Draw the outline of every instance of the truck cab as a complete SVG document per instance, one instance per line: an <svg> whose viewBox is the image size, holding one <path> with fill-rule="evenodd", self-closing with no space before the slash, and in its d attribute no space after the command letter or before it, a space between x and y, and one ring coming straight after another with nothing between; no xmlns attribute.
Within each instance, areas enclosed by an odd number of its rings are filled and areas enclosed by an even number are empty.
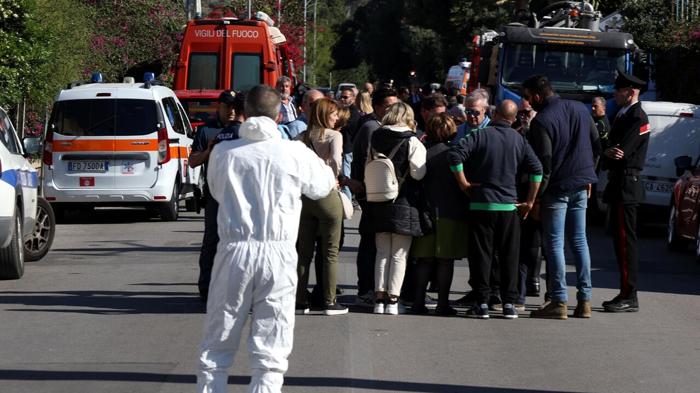
<svg viewBox="0 0 700 393"><path fill-rule="evenodd" d="M274 87L278 78L284 75L289 76L293 81L294 69L284 35L273 24L272 20L263 13L257 13L254 20L243 20L229 17L191 20L187 23L179 57L175 65L174 90L195 126L203 123L216 114L216 100L222 90L246 91L259 84L264 84Z"/></svg>
<svg viewBox="0 0 700 393"><path fill-rule="evenodd" d="M632 72L635 64L642 65L641 61L635 62L636 55L640 53L631 34L617 31L601 31L601 14L588 2L563 1L551 4L532 17L528 24L514 23L503 26L497 31L487 31L473 38L472 76L469 87L470 91L479 88L490 88L496 104L508 98L519 102L522 83L532 75L546 75L556 92L562 97L588 103L596 96L611 98L614 91L614 82L617 71Z"/></svg>

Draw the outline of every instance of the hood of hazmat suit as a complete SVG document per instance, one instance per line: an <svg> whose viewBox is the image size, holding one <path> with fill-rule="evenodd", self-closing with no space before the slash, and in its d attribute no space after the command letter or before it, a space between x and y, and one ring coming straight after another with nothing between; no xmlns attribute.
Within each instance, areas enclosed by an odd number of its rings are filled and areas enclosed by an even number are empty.
<svg viewBox="0 0 700 393"><path fill-rule="evenodd" d="M198 392L214 393L227 392L227 369L232 363L248 313L252 309L251 333L248 342L251 362L252 376L249 392L280 392L292 347L297 277L297 255L295 247L299 226L302 194L314 200L326 197L337 184L330 168L301 142L281 139L276 123L268 117L251 117L242 124L239 133L240 139L221 142L214 147L209 159L208 183L212 196L219 204L217 220L219 238L209 291L203 341L200 348L198 383Z"/></svg>

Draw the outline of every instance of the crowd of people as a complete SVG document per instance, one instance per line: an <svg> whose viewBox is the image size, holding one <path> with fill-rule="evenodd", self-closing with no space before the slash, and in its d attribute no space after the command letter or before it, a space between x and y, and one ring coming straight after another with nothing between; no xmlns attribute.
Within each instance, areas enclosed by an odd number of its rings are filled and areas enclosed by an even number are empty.
<svg viewBox="0 0 700 393"><path fill-rule="evenodd" d="M202 393L220 391L250 310L253 378L250 391L279 391L291 346L295 314L308 314L313 306L330 316L348 313L348 306L337 302L337 269L344 236L344 219L361 209L357 258L357 305L371 307L374 314L427 313L435 305L434 315L454 317L463 306L467 316L487 320L495 311L512 320L525 310L526 296L540 296L540 264L546 260L546 302L529 317L568 319L565 245L571 249L576 269L577 302L573 317L591 318L591 264L586 235L586 209L599 169L608 170L610 181L604 199L618 215L612 220L615 248L620 267L620 294L602 305L607 312L638 311L635 209L643 193L638 179L648 144L649 125L637 99L644 82L621 72L616 82L615 100L621 109L612 125L606 120L604 99L595 99L591 108L558 96L545 76L534 76L523 83L521 103L505 100L492 108L487 90L476 90L465 96L427 89L364 86L362 91L348 86L332 98L313 88L294 99L290 80L281 77L275 90L261 85L244 94L227 91L221 94L217 119L199 130L189 165L205 165L205 232L200 259L199 294L207 304L205 336L201 349L199 382ZM468 257L471 292L459 299L450 301L455 261ZM308 286L311 262L315 261L316 285L310 293ZM429 287L437 291L437 303L425 294Z"/></svg>

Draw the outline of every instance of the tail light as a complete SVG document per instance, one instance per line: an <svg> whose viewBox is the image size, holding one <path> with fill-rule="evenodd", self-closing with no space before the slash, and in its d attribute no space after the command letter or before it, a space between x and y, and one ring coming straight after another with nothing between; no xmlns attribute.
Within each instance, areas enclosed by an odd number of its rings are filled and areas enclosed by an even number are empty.
<svg viewBox="0 0 700 393"><path fill-rule="evenodd" d="M53 164L53 129L49 129L47 133L46 132L46 137L44 143L44 148L42 158L44 164L49 166Z"/></svg>
<svg viewBox="0 0 700 393"><path fill-rule="evenodd" d="M167 130L167 128L163 128L158 131L158 163L163 164L167 163L170 159L169 144L169 140Z"/></svg>

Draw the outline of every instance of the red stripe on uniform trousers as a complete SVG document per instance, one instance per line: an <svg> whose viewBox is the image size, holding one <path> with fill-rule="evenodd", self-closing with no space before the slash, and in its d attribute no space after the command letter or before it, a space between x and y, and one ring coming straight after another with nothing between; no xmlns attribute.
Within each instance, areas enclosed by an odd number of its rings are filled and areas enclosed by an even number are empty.
<svg viewBox="0 0 700 393"><path fill-rule="evenodd" d="M625 223L624 219L625 215L624 208L624 204L619 204L618 215L618 223L619 237L620 257L621 261L619 263L620 267L621 279L621 293L623 296L627 296L629 288L628 287L628 262L627 257L628 251L626 245L626 238Z"/></svg>

